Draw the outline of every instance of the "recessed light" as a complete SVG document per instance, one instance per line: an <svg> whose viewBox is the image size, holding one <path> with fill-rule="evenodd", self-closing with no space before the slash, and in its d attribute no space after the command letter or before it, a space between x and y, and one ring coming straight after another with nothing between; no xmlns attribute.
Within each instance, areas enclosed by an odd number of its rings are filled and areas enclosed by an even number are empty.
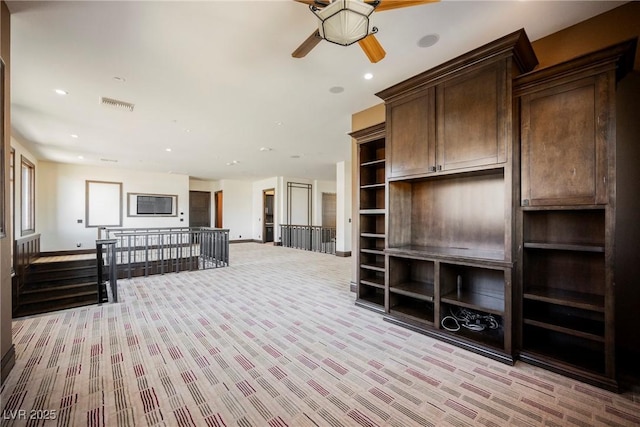
<svg viewBox="0 0 640 427"><path fill-rule="evenodd" d="M71 138L77 139L78 137L78 135L76 134L71 134L71 136L70 134Z"/></svg>
<svg viewBox="0 0 640 427"><path fill-rule="evenodd" d="M338 94L344 92L344 87L338 86L334 86L329 89L329 93L330 92L334 94Z"/></svg>
<svg viewBox="0 0 640 427"><path fill-rule="evenodd" d="M59 95L67 95L68 93L68 92L62 89L55 89L55 93L57 93Z"/></svg>
<svg viewBox="0 0 640 427"><path fill-rule="evenodd" d="M365 74L364 75L364 79L369 80L373 78L373 74L371 73L367 73Z"/></svg>
<svg viewBox="0 0 640 427"><path fill-rule="evenodd" d="M264 152L268 151L272 151L272 148L268 147L261 147L259 150L259 151Z"/></svg>
<svg viewBox="0 0 640 427"><path fill-rule="evenodd" d="M185 129L185 132L189 133L192 131L189 129Z"/></svg>
<svg viewBox="0 0 640 427"><path fill-rule="evenodd" d="M165 151L170 152L173 150L170 148L166 148Z"/></svg>
<svg viewBox="0 0 640 427"><path fill-rule="evenodd" d="M283 122L281 121L277 121L275 122L277 126L282 126L283 124Z"/></svg>
<svg viewBox="0 0 640 427"><path fill-rule="evenodd" d="M430 47L434 45L438 42L440 38L438 34L430 34L424 36L420 39L418 40L417 44L419 47L424 48Z"/></svg>
<svg viewBox="0 0 640 427"><path fill-rule="evenodd" d="M81 154L80 156L79 154L78 159L84 159L84 158Z"/></svg>

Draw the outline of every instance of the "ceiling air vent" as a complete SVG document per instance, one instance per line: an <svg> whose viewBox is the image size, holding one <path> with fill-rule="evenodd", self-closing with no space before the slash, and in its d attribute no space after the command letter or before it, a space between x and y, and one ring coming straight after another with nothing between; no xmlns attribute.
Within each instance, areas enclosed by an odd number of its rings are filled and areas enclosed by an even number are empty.
<svg viewBox="0 0 640 427"><path fill-rule="evenodd" d="M134 104L114 99L106 97L100 97L100 104L107 106L130 111L133 111L134 107Z"/></svg>

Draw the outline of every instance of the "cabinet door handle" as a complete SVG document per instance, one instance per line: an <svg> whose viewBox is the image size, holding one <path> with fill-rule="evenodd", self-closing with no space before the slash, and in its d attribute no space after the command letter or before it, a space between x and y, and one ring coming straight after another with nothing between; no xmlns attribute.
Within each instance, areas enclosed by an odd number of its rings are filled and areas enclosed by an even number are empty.
<svg viewBox="0 0 640 427"><path fill-rule="evenodd" d="M430 172L436 172L436 166L430 166L429 169Z"/></svg>
<svg viewBox="0 0 640 427"><path fill-rule="evenodd" d="M438 171L442 171L442 165L438 165L437 168Z"/></svg>

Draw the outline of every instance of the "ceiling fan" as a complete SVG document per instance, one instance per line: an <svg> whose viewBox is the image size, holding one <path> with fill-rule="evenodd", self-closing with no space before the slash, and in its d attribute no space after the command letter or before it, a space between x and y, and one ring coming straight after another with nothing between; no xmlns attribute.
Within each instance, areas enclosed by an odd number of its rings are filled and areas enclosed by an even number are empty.
<svg viewBox="0 0 640 427"><path fill-rule="evenodd" d="M374 11L382 11L436 2L440 0L293 0L308 5L311 11L319 20L318 28L291 54L295 58L303 58L323 39L327 41L345 46L358 42L361 48L372 63L376 63L385 57L386 53L375 36L378 28L371 26L369 18Z"/></svg>

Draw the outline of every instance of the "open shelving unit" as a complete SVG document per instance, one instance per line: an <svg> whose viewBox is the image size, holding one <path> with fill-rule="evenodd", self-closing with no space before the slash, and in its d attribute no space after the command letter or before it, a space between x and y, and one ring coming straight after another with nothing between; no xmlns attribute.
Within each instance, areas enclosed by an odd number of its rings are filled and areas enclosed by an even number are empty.
<svg viewBox="0 0 640 427"><path fill-rule="evenodd" d="M386 227L386 321L398 324L507 363L513 363L512 330L512 295L514 196L512 144L512 107L511 79L519 73L531 70L537 61L524 31L517 31L376 94L385 101L387 134ZM442 327L442 321L462 311L491 322L492 329Z"/></svg>
<svg viewBox="0 0 640 427"><path fill-rule="evenodd" d="M635 326L640 323L640 288L637 284L640 198L638 102L639 76L625 76L633 67L637 40L631 40L552 66L534 69L538 61L523 29L519 30L399 83L376 94L385 102L386 124L351 134L358 142L357 188L358 228L358 304L383 312L385 320L509 364L518 359L607 389L618 390L621 367L640 378L640 343Z"/></svg>
<svg viewBox="0 0 640 427"><path fill-rule="evenodd" d="M637 110L631 100L640 85L639 78L626 79L625 75L632 69L637 40L629 40L514 79L514 94L520 106L521 151L520 200L517 216L521 246L519 279L521 290L518 345L520 358L525 361L601 387L618 391L624 368L639 375L637 366L640 350L636 326L640 320L637 309L640 296L637 278L637 243L640 239L636 218L640 209L638 198L640 175L636 162L639 154L637 117L632 117L627 111ZM631 84L626 90L618 90L623 84Z"/></svg>
<svg viewBox="0 0 640 427"><path fill-rule="evenodd" d="M608 341L608 328L607 303L610 293L606 285L606 211L604 206L566 206L568 207L523 208L523 290L522 313L523 332L522 355L525 360L556 370L574 372L581 369L588 376L607 376L607 350L612 350Z"/></svg>
<svg viewBox="0 0 640 427"><path fill-rule="evenodd" d="M350 134L356 141L358 148L358 168L357 227L359 235L357 254L358 259L357 278L357 293L356 304L376 311L383 312L385 308L385 286L386 260L384 254L386 243L385 225L386 209L386 163L385 130L384 124L380 124Z"/></svg>

